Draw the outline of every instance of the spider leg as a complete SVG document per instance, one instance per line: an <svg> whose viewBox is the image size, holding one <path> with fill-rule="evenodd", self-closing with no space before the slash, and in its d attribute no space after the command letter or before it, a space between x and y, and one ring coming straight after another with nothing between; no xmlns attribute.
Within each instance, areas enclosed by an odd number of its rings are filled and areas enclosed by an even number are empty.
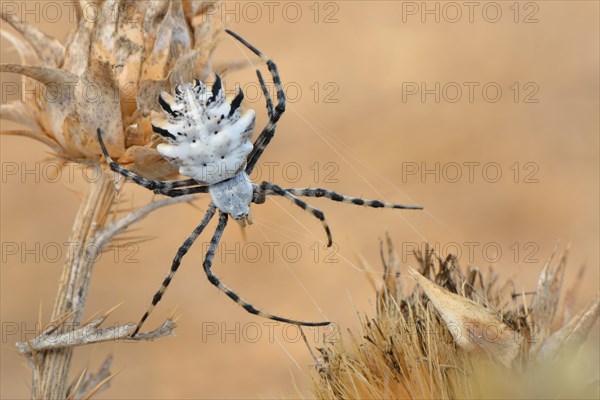
<svg viewBox="0 0 600 400"><path fill-rule="evenodd" d="M214 274L211 269L214 256L219 242L228 220L228 214L224 213L220 211L219 216L219 221L216 229L211 241L203 263L204 270L209 281L220 290L246 310L249 313L273 320L296 325L309 326L324 326L329 324L331 322L309 322L293 320L266 313L259 310L243 299L224 284Z"/></svg>
<svg viewBox="0 0 600 400"><path fill-rule="evenodd" d="M268 194L273 194L284 197L292 201L296 205L305 210L310 212L314 216L321 221L327 235L328 241L327 245L329 248L333 244L331 232L323 212L313 207L296 196L295 193L291 193L289 190L285 190L277 185L271 182L263 181L258 189Z"/></svg>
<svg viewBox="0 0 600 400"><path fill-rule="evenodd" d="M276 64L243 38L227 29L225 31L232 36L265 61L273 79L277 95L277 104L274 109L272 101L259 71L257 69L257 74L264 94L267 100L267 108L269 115L269 120L254 144L252 150L247 159L246 173L250 174L257 162L275 134L276 125L281 116L285 112L286 98L282 86L281 81Z"/></svg>
<svg viewBox="0 0 600 400"><path fill-rule="evenodd" d="M382 208L405 209L420 210L424 208L421 206L409 206L392 203L383 202L378 200L370 200L359 198L342 195L330 190L317 188L289 188L284 190L289 193L297 196L312 197L324 197L334 201L336 201L358 205L375 208Z"/></svg>
<svg viewBox="0 0 600 400"><path fill-rule="evenodd" d="M267 88L261 72L259 71L261 70L256 70L256 73L262 90L266 100L266 105L269 118L272 118L274 114L274 111L272 99L269 92Z"/></svg>
<svg viewBox="0 0 600 400"><path fill-rule="evenodd" d="M179 248L173 260L170 271L166 278L164 279L160 288L153 297L151 304L138 323L131 337L134 337L139 331L141 327L162 297L168 286L173 278L179 267L182 259L210 221L214 215L217 208L211 202L201 222Z"/></svg>
<svg viewBox="0 0 600 400"><path fill-rule="evenodd" d="M167 189L169 188L161 189L153 189L154 193L162 194L166 196L173 197L177 197L190 194L201 193L208 193L208 186L195 186L181 189ZM176 181L170 181L173 182L178 182Z"/></svg>
<svg viewBox="0 0 600 400"><path fill-rule="evenodd" d="M104 155L111 169L112 170L130 179L139 185L151 190L153 190L158 193L169 195L171 189L189 186L197 186L199 183L192 179L165 181L152 180L142 177L120 165L111 158L106 147L102 137L102 131L98 127L97 132L98 140ZM204 191L190 192L191 193L207 192L207 187L200 186L204 188ZM179 194L176 194L177 196L189 193L183 193Z"/></svg>

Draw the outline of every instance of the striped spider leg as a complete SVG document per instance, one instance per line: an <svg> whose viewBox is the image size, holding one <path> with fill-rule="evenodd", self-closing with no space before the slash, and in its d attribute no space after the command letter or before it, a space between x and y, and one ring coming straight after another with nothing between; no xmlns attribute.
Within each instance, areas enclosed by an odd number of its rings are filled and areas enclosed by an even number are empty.
<svg viewBox="0 0 600 400"><path fill-rule="evenodd" d="M264 81L262 75L258 69L256 71L262 91L266 99L266 103L269 119L266 125L257 139L254 143L253 148L248 157L246 169L247 174L251 173L256 163L272 139L275 133L277 123L285 111L286 103L286 99L279 74L276 64L243 38L226 28L226 32L238 40L254 53L266 62L267 67L271 74L276 91L277 99L277 105L273 109L273 103Z"/></svg>
<svg viewBox="0 0 600 400"><path fill-rule="evenodd" d="M135 183L150 190L152 190L156 193L165 195L171 197L176 197L189 194L198 193L206 193L208 190L206 186L199 186L198 182L193 179L163 181L147 179L122 166L113 160L110 156L102 137L102 132L100 128L97 129L97 137L104 156L111 170L125 177L130 179Z"/></svg>
<svg viewBox="0 0 600 400"><path fill-rule="evenodd" d="M374 208L389 208L398 209L423 210L423 206L408 206L399 204L383 202L378 200L370 200L342 195L330 190L318 188L289 188L284 190L287 192L296 196L307 197L324 197L329 199L335 201L357 205Z"/></svg>
<svg viewBox="0 0 600 400"><path fill-rule="evenodd" d="M179 248L172 262L171 268L167 276L163 281L159 290L153 296L151 304L138 323L135 329L131 335L132 338L137 334L148 317L153 310L157 303L161 300L163 295L178 269L183 258L215 214L216 208L211 202L201 222Z"/></svg>
<svg viewBox="0 0 600 400"><path fill-rule="evenodd" d="M212 271L212 263L222 234L228 222L228 214L219 210L219 221L216 229L211 241L203 262L203 267L209 281L248 312L252 314L276 321L290 324L313 327L318 326L325 326L331 323L327 321L321 322L310 322L294 320L267 313L257 309L251 304L242 298L219 280Z"/></svg>

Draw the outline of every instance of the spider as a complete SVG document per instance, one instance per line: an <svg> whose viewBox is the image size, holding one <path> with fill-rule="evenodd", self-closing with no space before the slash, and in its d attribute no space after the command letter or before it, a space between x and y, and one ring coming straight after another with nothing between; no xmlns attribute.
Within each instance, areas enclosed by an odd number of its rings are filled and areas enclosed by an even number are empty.
<svg viewBox="0 0 600 400"><path fill-rule="evenodd" d="M251 108L242 115L241 104L244 96L241 88L232 100L225 99L221 78L217 75L210 90L196 78L193 83L176 84L174 96L163 91L157 100L166 115L166 120L152 122L153 130L167 141L158 145L157 150L165 159L179 167L179 173L191 179L165 181L151 180L138 175L112 160L103 141L101 128L96 131L103 154L111 169L138 184L159 194L173 197L196 193L210 193L211 201L202 220L178 250L172 262L170 271L153 297L151 304L140 320L131 336L135 336L162 297L177 271L184 256L214 216L218 210L218 223L203 261L203 269L209 281L249 313L285 323L306 326L325 326L331 322L311 322L289 319L261 311L242 298L219 280L212 270L213 259L223 232L230 216L242 226L252 223L250 203L263 204L267 196L281 196L311 214L321 222L327 235L327 245L332 246L332 236L323 212L306 203L299 197L324 197L335 201L376 208L423 209L418 206L407 206L345 196L326 189L314 188L283 188L273 183L265 181L259 184L252 183L248 177L274 135L277 123L285 111L286 99L276 64L243 38L229 30L225 31L240 42L264 61L272 77L276 90L277 102L275 108L260 70L255 70L266 101L268 121L253 145L249 140L254 132L255 114Z"/></svg>

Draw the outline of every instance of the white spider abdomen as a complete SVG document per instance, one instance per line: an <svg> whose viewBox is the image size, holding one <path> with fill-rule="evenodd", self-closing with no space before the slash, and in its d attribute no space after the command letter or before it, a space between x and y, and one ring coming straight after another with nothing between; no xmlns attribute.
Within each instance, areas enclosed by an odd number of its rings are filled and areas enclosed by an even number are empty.
<svg viewBox="0 0 600 400"><path fill-rule="evenodd" d="M247 110L242 116L241 105L243 94L241 90L230 102L225 99L220 77L217 75L211 91L207 91L205 85L196 79L195 84L187 83L177 86L174 97L164 91L158 99L167 116L166 120L152 121L154 131L167 139L167 143L158 145L157 150L163 157L179 167L180 174L188 176L201 183L211 185L232 178L246 166L246 160L253 147L250 141L255 125L255 114L253 110Z"/></svg>

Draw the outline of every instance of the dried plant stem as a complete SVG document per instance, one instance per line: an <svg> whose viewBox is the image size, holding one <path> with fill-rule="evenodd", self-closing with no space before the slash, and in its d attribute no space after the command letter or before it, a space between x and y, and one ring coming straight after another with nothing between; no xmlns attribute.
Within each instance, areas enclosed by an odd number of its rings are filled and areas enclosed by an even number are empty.
<svg viewBox="0 0 600 400"><path fill-rule="evenodd" d="M130 339L129 335L135 327L133 323L105 328L100 327L112 310L90 322L82 323L82 318L93 269L98 254L118 235L153 211L169 205L193 200L195 196L185 196L155 200L111 223L106 223L107 217L112 208L115 198L115 184L109 175L103 175L100 180L91 183L78 211L69 242L72 248L68 255L64 266L52 315L53 325L32 340L16 344L18 351L29 358L33 370L32 385L32 398L55 399L65 399L68 386L68 375L73 347L114 340L151 340L171 335L176 325L170 317L163 324L153 331L136 335L135 339Z"/></svg>
<svg viewBox="0 0 600 400"><path fill-rule="evenodd" d="M156 339L162 337L172 335L175 327L175 323L172 319L168 319L156 329L150 332L142 333L137 334L133 339L130 336L136 326L136 323L131 323L103 328L99 327L105 320L108 315L107 313L75 330L58 335L54 334L46 335L43 334L30 341L17 343L17 349L21 354L31 355L35 352L46 351L53 349L66 348L72 348L76 346L80 346L109 341L113 342L118 340L139 341L147 341Z"/></svg>
<svg viewBox="0 0 600 400"><path fill-rule="evenodd" d="M58 328L60 334L72 329L81 323L83 313L96 257L87 253L92 246L86 246L103 225L115 199L115 184L109 176L103 175L97 181L91 182L78 211L69 240L72 249L67 256L63 269L56 299L52 314L52 320L57 320L66 314L71 315L67 322ZM65 399L68 385L68 375L73 349L69 347L45 352L38 367L39 377L34 371L32 386L32 398L40 397L44 399Z"/></svg>

